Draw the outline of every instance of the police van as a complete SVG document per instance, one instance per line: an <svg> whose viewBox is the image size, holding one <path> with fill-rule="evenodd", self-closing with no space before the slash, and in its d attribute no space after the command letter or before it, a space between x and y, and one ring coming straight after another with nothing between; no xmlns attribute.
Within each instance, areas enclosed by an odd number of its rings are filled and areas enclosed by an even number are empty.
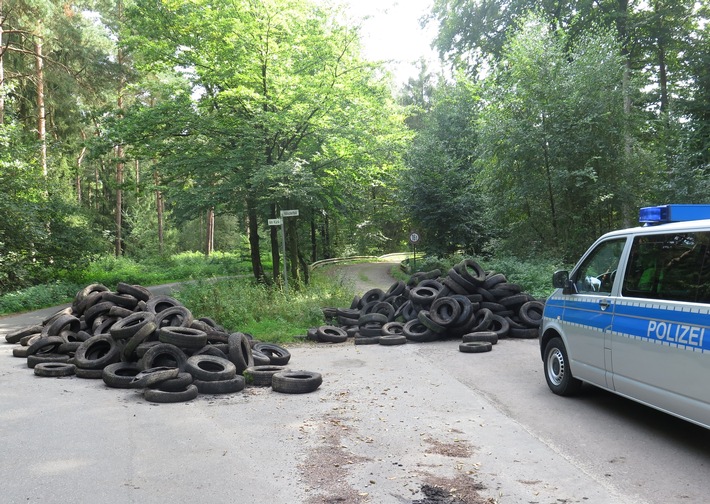
<svg viewBox="0 0 710 504"><path fill-rule="evenodd" d="M710 429L710 205L663 205L641 208L639 220L642 226L608 233L599 238L586 252L571 272L558 271L553 274L553 284L556 289L546 302L540 332L540 347L547 384L554 393L567 396L578 392L583 382L594 385Z"/></svg>

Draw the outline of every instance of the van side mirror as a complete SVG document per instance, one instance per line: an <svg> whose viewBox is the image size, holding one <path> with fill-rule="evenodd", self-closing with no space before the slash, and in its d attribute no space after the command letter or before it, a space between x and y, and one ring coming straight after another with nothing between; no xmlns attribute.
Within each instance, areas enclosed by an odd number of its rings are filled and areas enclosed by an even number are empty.
<svg viewBox="0 0 710 504"><path fill-rule="evenodd" d="M565 270L559 270L553 273L552 279L552 283L555 288L561 288L567 290L569 287L569 272Z"/></svg>

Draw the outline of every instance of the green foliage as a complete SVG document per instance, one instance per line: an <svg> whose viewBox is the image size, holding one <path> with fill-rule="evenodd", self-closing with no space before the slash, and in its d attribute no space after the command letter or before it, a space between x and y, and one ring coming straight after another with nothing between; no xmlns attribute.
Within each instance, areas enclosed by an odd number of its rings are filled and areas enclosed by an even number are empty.
<svg viewBox="0 0 710 504"><path fill-rule="evenodd" d="M419 130L406 157L407 169L402 172L399 181L399 200L409 218L409 225L421 235L422 241L418 246L434 255L450 254L456 250L462 249L472 253L480 252L487 239L485 215L485 190L478 185L475 153L478 143L476 120L480 108L478 87L461 78L452 84L442 80L433 91L431 108L424 117L419 117Z"/></svg>
<svg viewBox="0 0 710 504"><path fill-rule="evenodd" d="M641 181L631 170L633 154L626 151L628 114L624 114L622 81L623 67L618 46L612 34L602 31L591 33L574 45L563 35L550 30L544 20L529 16L521 22L519 31L505 48L505 64L486 82L484 100L487 104L481 114L480 164L482 168L481 183L488 188L490 197L487 213L498 237L496 253L509 252L525 257L553 250L567 258L578 256L597 235L621 225L627 207L637 207L631 187L639 188Z"/></svg>
<svg viewBox="0 0 710 504"><path fill-rule="evenodd" d="M276 343L290 341L296 336L304 335L309 327L319 326L324 323L322 308L327 307L349 306L354 294L352 288L327 276L315 273L311 283L299 289L292 289L287 297L281 290L259 285L244 279L230 279L210 281L201 281L183 286L174 296L179 299L189 308L196 317L209 316L230 331L239 331L249 333L259 340Z"/></svg>
<svg viewBox="0 0 710 504"><path fill-rule="evenodd" d="M80 289L91 283L100 283L112 289L120 282L149 286L175 282L222 277L247 276L250 272L250 264L237 254L215 253L207 259L203 254L193 252L153 258L140 262L129 258L107 255L99 257L80 269L53 271L58 280L22 289L15 289L0 296L0 314L32 310L70 301Z"/></svg>
<svg viewBox="0 0 710 504"><path fill-rule="evenodd" d="M30 310L47 307L69 302L73 299L77 292L83 288L83 284L74 283L62 281L57 281L6 293L0 296L0 314L7 314L24 312Z"/></svg>

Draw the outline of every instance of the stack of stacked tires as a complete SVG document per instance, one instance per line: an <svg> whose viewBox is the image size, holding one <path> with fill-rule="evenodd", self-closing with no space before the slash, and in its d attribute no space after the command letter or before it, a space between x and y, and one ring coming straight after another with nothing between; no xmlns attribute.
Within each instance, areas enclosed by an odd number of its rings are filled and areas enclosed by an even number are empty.
<svg viewBox="0 0 710 504"><path fill-rule="evenodd" d="M7 343L20 344L12 350L14 356L24 358L37 376L53 377L72 376L102 380L108 387L141 389L146 400L162 403L189 401L201 394L222 394L239 392L248 385L272 387L274 391L286 393L305 393L315 391L323 381L320 373L290 370L286 366L292 356L288 350L278 345L260 342L248 334L227 330L208 317L195 319L190 311L176 299L169 296L155 295L142 286L119 283L115 292L100 284L92 284L78 292L71 306L55 313L39 324L22 328L5 336Z"/></svg>
<svg viewBox="0 0 710 504"><path fill-rule="evenodd" d="M444 275L438 270L413 274L407 282L397 281L387 291L373 289L354 299L349 308L323 309L327 324L309 332L310 339L322 342L345 342L351 335L355 344L399 345L409 342L429 342L449 338L461 339L459 350L466 353L480 353L490 351L499 339L512 338L528 339L537 338L545 303L524 292L520 285L509 282L504 274L485 271L475 260L467 259L458 263ZM330 335L337 332L339 336L334 340Z"/></svg>

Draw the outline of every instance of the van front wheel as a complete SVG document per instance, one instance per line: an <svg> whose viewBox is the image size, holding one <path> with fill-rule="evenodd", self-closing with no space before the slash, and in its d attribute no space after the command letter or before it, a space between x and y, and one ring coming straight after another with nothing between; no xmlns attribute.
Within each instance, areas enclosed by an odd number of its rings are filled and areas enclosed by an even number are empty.
<svg viewBox="0 0 710 504"><path fill-rule="evenodd" d="M548 342L545 349L544 368L545 377L548 385L552 392L558 395L564 396L575 395L580 389L583 382L573 377L570 369L567 351L561 338L555 337Z"/></svg>

